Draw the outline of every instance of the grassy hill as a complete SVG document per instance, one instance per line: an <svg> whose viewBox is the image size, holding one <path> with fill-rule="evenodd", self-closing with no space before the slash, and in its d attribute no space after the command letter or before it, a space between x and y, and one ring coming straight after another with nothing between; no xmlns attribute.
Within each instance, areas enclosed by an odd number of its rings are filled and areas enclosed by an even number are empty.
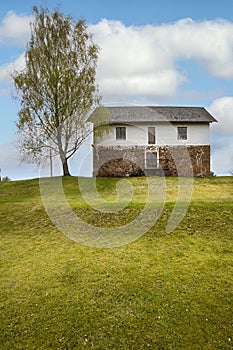
<svg viewBox="0 0 233 350"><path fill-rule="evenodd" d="M69 239L57 229L49 219L41 200L38 180L18 181L0 184L1 286L1 322L0 339L1 349L43 350L52 349L134 349L176 349L180 350L197 349L220 349L224 350L233 349L233 177L215 177L204 179L195 179L192 199L185 218L172 233L166 234L165 229L177 196L177 178L166 178L167 200L157 224L144 235L132 243L111 249L90 247L82 245ZM140 190L127 208L125 215L109 214L101 216L82 201L76 178L65 178L63 181L66 198L75 212L90 223L98 225L114 225L135 216L143 209L144 193ZM117 179L99 179L97 186L102 196L108 200L114 198ZM129 179L135 187L143 188L143 178ZM88 182L92 179L86 179L86 185L88 190Z"/></svg>

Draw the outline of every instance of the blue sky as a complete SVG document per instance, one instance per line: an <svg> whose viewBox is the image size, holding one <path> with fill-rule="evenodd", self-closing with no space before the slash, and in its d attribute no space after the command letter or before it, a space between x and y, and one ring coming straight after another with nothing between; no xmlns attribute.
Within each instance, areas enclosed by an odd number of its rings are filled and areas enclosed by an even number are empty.
<svg viewBox="0 0 233 350"><path fill-rule="evenodd" d="M8 0L0 3L0 104L1 108L0 149L0 166L3 175L15 179L38 177L38 168L25 163L21 164L19 155L15 149L16 127L18 104L12 97L13 88L9 74L12 67L20 68L23 64L23 54L30 34L29 27L33 5L48 7L51 10L57 7L66 14L72 15L74 19L85 18L96 41L101 48L97 77L104 103L154 104L161 105L181 105L204 106L220 121L211 128L212 168L217 175L228 174L233 167L233 0L227 0L179 0L148 0L140 1L130 0L124 1L86 0L82 1L76 0L54 1ZM74 175L79 174L77 165L82 155L71 163L71 169ZM91 164L89 162L81 175L91 175ZM81 152L89 152L87 147Z"/></svg>
<svg viewBox="0 0 233 350"><path fill-rule="evenodd" d="M190 17L196 20L205 20L219 18L224 18L228 20L232 20L232 16L233 4L231 0L195 0L197 1L189 0L126 0L128 1L120 0L116 1L102 0L67 0L63 1L45 0L24 0L23 2L16 0L2 1L0 12L0 16L3 17L7 11L13 11L20 13L30 14L33 6L43 6L51 8L59 7L63 11L77 18L84 17L89 23L96 23L102 18L107 18L110 20L119 20L128 25L133 25L158 24L176 21L181 18Z"/></svg>

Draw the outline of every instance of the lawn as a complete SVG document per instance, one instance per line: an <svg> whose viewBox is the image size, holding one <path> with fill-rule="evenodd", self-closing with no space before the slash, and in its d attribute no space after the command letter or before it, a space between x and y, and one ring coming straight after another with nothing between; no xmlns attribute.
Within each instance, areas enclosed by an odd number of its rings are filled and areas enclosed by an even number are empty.
<svg viewBox="0 0 233 350"><path fill-rule="evenodd" d="M198 349L202 350L233 349L233 177L214 177L202 179L195 178L192 199L184 218L172 233L165 233L166 225L173 209L178 191L176 178L166 178L166 203L156 224L146 233L131 243L113 248L100 248L83 245L70 239L56 228L49 218L42 204L38 179L5 183L0 183L1 261L1 298L1 317L0 343L3 350L92 349L104 350L125 349L175 349L179 350ZM77 177L63 179L64 189L68 203L76 213L90 224L97 226L118 226L138 216L145 203L144 178L134 178L130 180L135 189L139 188L129 205L118 213L108 213L101 215L84 202L77 186ZM101 196L110 201L116 197L116 186L118 179L98 179L97 187ZM88 191L89 185L90 179L84 179Z"/></svg>

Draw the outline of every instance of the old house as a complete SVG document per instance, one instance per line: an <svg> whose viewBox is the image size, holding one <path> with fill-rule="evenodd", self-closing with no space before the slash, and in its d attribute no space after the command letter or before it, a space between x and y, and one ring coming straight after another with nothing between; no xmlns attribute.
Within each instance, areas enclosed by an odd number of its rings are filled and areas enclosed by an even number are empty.
<svg viewBox="0 0 233 350"><path fill-rule="evenodd" d="M145 107L138 106L134 107L106 107L109 115L108 120L109 126L109 132L100 137L96 136L95 130L97 127L97 122L93 116L91 120L94 125L93 164L93 176L133 176L142 175L151 176L156 175L175 176L179 175L184 176L208 176L211 174L210 165L210 149L209 130L210 124L217 121L205 108L199 107L175 107L155 106Z"/></svg>

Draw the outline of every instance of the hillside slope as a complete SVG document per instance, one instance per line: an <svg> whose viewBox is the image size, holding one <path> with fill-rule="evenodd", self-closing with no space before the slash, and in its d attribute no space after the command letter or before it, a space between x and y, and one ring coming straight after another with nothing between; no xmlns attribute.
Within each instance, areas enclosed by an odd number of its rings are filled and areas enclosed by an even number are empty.
<svg viewBox="0 0 233 350"><path fill-rule="evenodd" d="M39 185L39 180L18 181L0 184L1 286L1 324L0 337L1 349L38 349L161 349L232 349L233 343L233 193L233 177L215 177L207 179L195 179L192 198L185 217L172 233L166 234L165 229L176 199L178 191L176 178L166 178L166 202L158 221L148 232L134 242L111 249L97 248L83 245L71 240L54 226L45 210L41 200ZM97 210L93 210L83 200L77 185L77 178L64 178L63 183L67 201L75 213L92 225L118 226L138 216L145 203L144 178L129 179L138 190L129 205L118 213L100 215ZM104 199L110 201L116 197L116 189L117 179L99 179L96 186ZM90 184L91 179L85 179L87 191L92 191Z"/></svg>

